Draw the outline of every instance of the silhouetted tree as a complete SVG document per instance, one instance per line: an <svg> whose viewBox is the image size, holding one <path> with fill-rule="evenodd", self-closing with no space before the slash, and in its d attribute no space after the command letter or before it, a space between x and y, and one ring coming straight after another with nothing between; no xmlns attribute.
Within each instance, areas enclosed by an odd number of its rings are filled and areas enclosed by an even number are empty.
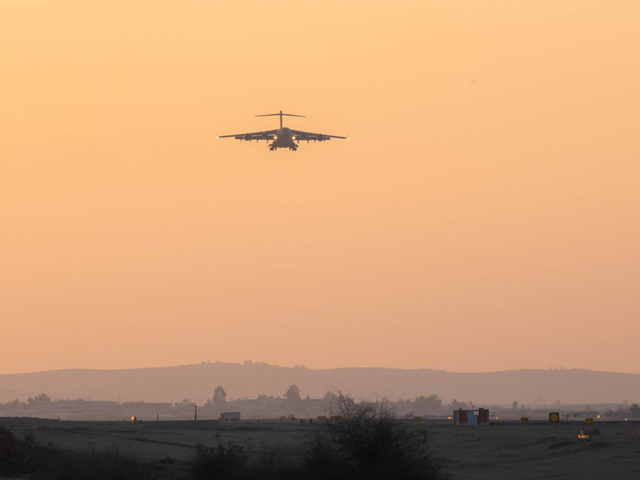
<svg viewBox="0 0 640 480"><path fill-rule="evenodd" d="M385 399L374 402L356 402L351 398L340 394L336 397L331 413L331 418L316 431L308 444L305 456L306 478L320 479L359 480L437 480L446 478L442 461L431 456L427 448L425 430L413 428L410 424L395 419L390 402Z"/></svg>
<svg viewBox="0 0 640 480"><path fill-rule="evenodd" d="M337 400L338 396L334 393L330 391L328 391L323 398L323 400L325 403L332 404Z"/></svg>
<svg viewBox="0 0 640 480"><path fill-rule="evenodd" d="M52 401L51 397L44 393L37 395L33 398L28 398L27 403L30 405L42 405L48 403Z"/></svg>
<svg viewBox="0 0 640 480"><path fill-rule="evenodd" d="M225 390L220 386L219 386L215 389L212 401L215 407L216 406L222 406L226 404L226 400L227 394Z"/></svg>
<svg viewBox="0 0 640 480"><path fill-rule="evenodd" d="M415 403L415 407L416 413L439 412L442 408L442 401L437 395L433 394L428 397L424 396L420 396L416 398Z"/></svg>
<svg viewBox="0 0 640 480"><path fill-rule="evenodd" d="M396 400L394 410L399 413L401 412L403 413L407 413L412 411L415 405L414 404L410 399L404 399L398 398L400 399Z"/></svg>
<svg viewBox="0 0 640 480"><path fill-rule="evenodd" d="M451 406L453 410L464 409L462 410L467 409L470 407L470 403L462 402L455 399L453 399L451 403Z"/></svg>
<svg viewBox="0 0 640 480"><path fill-rule="evenodd" d="M287 400L291 402L295 402L300 401L301 397L300 396L300 391L297 385L293 384L289 386L287 391L284 396Z"/></svg>

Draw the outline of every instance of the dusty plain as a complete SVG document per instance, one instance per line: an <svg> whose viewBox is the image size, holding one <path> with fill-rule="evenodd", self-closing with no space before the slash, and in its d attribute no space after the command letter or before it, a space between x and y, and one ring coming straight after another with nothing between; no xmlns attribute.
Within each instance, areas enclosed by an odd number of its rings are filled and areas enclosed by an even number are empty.
<svg viewBox="0 0 640 480"><path fill-rule="evenodd" d="M553 425L546 423L530 423L526 424L497 422L487 427L456 427L447 422L437 421L412 422L411 428L428 430L431 452L446 459L448 470L454 480L481 479L624 479L640 479L640 422L597 422L591 425L575 422ZM261 455L274 451L293 456L299 455L309 434L321 425L308 423L267 421L254 422L180 421L131 423L127 422L80 422L16 418L1 418L0 424L10 427L19 435L32 433L40 443L76 451L105 450L116 447L121 451L156 464L161 478L172 479L185 478L185 465L197 443L209 445L235 443ZM590 435L588 441L577 438L581 430Z"/></svg>

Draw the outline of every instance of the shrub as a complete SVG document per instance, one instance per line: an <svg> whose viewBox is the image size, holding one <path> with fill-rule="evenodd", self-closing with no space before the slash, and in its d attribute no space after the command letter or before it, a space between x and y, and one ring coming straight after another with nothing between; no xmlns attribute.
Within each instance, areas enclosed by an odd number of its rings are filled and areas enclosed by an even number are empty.
<svg viewBox="0 0 640 480"><path fill-rule="evenodd" d="M336 396L331 418L326 424L318 425L307 443L303 457L294 461L280 453L270 453L249 455L242 447L234 445L206 447L201 444L196 446L189 468L193 480L291 480L295 479L322 480L440 480L448 478L443 468L443 462L429 453L424 430L394 418L390 404L387 400L357 403L352 399L341 394Z"/></svg>
<svg viewBox="0 0 640 480"><path fill-rule="evenodd" d="M153 478L153 466L139 461L131 454L122 453L116 445L103 451L79 452L58 449L51 444L47 445L40 445L32 436L28 436L23 440L19 440L10 429L0 427L0 479L5 475L12 475L28 473L36 474L45 478L52 478L58 480L84 480L88 478L95 480L144 480Z"/></svg>
<svg viewBox="0 0 640 480"><path fill-rule="evenodd" d="M191 476L194 480L225 479L239 478L244 475L248 460L248 456L243 447L231 444L226 447L222 445L211 447L207 447L201 444L195 446L195 451L190 466L190 470Z"/></svg>
<svg viewBox="0 0 640 480"><path fill-rule="evenodd" d="M351 479L437 480L446 478L443 468L443 462L431 456L428 451L425 430L420 431L394 418L392 408L387 400L357 403L352 398L339 394L336 398L330 420L317 431L308 445L305 457L305 469L309 475L316 478Z"/></svg>
<svg viewBox="0 0 640 480"><path fill-rule="evenodd" d="M121 451L117 444L112 444L111 447L103 451L92 450L90 454L82 459L86 462L83 467L80 456L77 457L74 473L78 476L71 478L90 478L93 480L142 480L154 477L149 464L139 461L133 454Z"/></svg>
<svg viewBox="0 0 640 480"><path fill-rule="evenodd" d="M29 434L22 440L18 438L10 428L0 425L0 475L11 475L29 473L33 468L35 458L40 449L40 445L35 440L33 435Z"/></svg>

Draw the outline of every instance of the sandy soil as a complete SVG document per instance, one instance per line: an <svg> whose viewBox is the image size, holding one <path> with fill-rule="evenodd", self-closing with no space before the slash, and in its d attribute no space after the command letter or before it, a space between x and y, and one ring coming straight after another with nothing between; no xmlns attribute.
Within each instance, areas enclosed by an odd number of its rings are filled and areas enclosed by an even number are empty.
<svg viewBox="0 0 640 480"><path fill-rule="evenodd" d="M476 479L621 479L640 480L640 423L620 422L604 422L588 425L577 423L560 425L499 423L486 427L455 427L449 424L432 424L423 421L413 427L429 430L431 451L446 458L449 470L455 480ZM283 450L292 455L300 454L306 436L318 425L294 423L256 422L220 423L214 421L182 422L152 422L133 425L122 422L63 422L52 420L24 419L0 419L0 423L11 427L17 434L33 433L41 443L53 442L57 447L79 451L101 450L117 446L120 450L153 462L168 458L180 461L189 459L194 444L201 443L208 445L233 443L245 446L256 452ZM591 434L590 440L582 440L577 437L581 429Z"/></svg>

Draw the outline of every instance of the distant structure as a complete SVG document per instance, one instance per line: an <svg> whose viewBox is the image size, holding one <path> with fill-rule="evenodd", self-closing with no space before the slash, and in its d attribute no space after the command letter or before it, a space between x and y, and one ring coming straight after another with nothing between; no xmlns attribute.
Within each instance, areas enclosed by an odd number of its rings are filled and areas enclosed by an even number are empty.
<svg viewBox="0 0 640 480"><path fill-rule="evenodd" d="M220 421L239 421L241 418L241 413L239 412L224 412L220 414Z"/></svg>
<svg viewBox="0 0 640 480"><path fill-rule="evenodd" d="M481 408L476 410L466 410L460 409L453 412L454 425L458 426L489 426L489 410L487 409Z"/></svg>

